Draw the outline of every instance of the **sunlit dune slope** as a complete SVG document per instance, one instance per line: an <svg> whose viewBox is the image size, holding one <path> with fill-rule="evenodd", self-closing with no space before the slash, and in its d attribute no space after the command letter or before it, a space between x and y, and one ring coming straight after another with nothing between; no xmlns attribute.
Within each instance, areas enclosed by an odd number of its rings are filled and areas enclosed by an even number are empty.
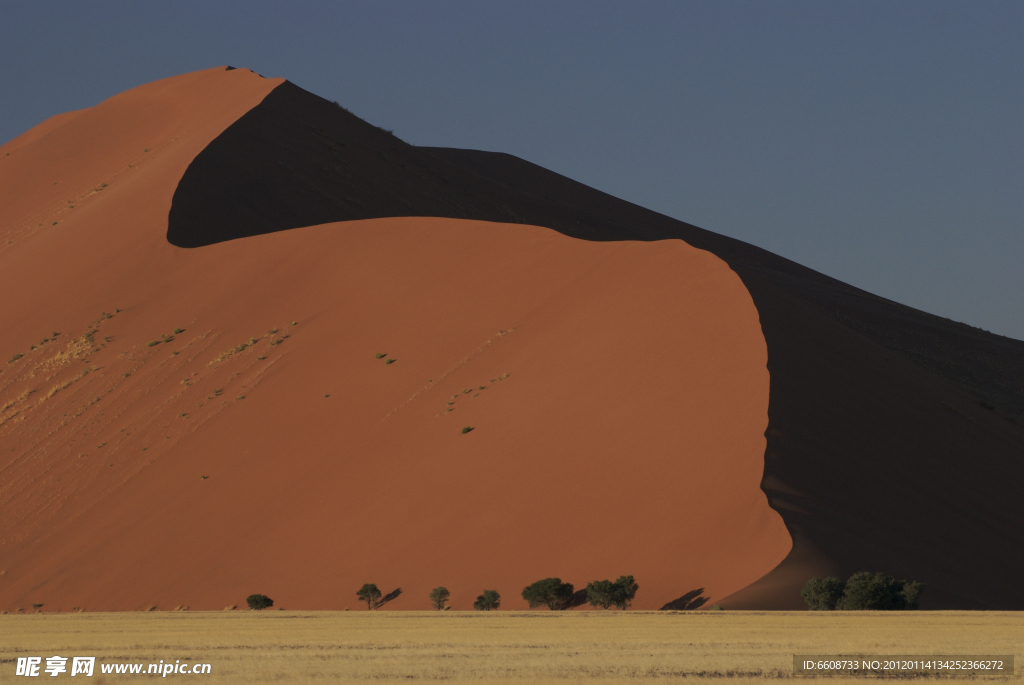
<svg viewBox="0 0 1024 685"><path fill-rule="evenodd" d="M736 274L721 259L679 241L589 243L540 227L436 218L395 218L325 224L185 250L166 241L167 219L176 184L198 152L281 82L221 68L142 86L86 111L16 147L0 163L0 286L6 294L0 366L0 609L11 610L41 602L49 609L221 608L260 591L287 608L357 608L355 590L366 581L405 592L388 608L423 609L431 587L447 585L455 608L466 609L483 589L499 590L504 608L526 608L518 593L529 582L554 574L576 584L633 573L641 586L634 607L655 608L701 587L710 602L743 588L776 567L791 549L790 535L761 490L769 396L767 352L754 302Z"/></svg>

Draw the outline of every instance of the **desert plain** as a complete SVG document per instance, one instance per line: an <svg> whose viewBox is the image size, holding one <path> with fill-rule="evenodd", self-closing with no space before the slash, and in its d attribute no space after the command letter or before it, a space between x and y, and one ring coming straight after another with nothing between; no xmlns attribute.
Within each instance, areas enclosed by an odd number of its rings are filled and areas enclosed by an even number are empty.
<svg viewBox="0 0 1024 685"><path fill-rule="evenodd" d="M144 612L0 615L0 679L7 683L17 656L97 656L97 663L150 663L179 660L211 664L211 674L190 677L216 683L279 682L366 682L418 680L476 683L674 682L694 678L728 679L729 683L806 677L793 675L793 654L850 655L1014 655L1018 672L1012 677L930 676L939 681L984 680L1021 682L1019 663L1024 653L1024 619L1019 612L642 612L511 612L317 612L268 610L260 612ZM829 682L856 682L873 676L827 678ZM107 675L108 682L143 678L147 676Z"/></svg>

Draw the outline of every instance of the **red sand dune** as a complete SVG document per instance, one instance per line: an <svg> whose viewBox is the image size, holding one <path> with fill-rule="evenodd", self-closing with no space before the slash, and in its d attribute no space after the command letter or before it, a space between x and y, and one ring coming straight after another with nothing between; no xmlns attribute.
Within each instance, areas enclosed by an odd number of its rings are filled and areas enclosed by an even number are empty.
<svg viewBox="0 0 1024 685"><path fill-rule="evenodd" d="M282 82L218 68L142 86L0 147L0 286L6 294L0 353L25 355L0 367L0 608L11 610L41 601L49 609L219 608L261 591L286 608L358 608L354 592L365 581L406 592L388 608L424 609L432 586L446 585L455 609L468 609L483 588L499 590L503 608L526 608L518 593L527 583L553 574L575 584L632 573L641 585L634 607L651 609L702 586L711 602L742 589L775 568L791 551L790 535L761 490L769 393L766 347L756 308L741 281L720 258L679 241L594 243L569 238L541 227L431 218L394 218L326 224L183 250L166 241L167 217L178 180L199 151Z"/></svg>

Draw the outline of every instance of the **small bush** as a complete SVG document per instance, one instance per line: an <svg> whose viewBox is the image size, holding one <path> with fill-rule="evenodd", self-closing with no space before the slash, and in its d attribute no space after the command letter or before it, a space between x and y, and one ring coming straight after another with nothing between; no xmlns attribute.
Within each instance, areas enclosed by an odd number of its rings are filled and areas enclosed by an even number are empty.
<svg viewBox="0 0 1024 685"><path fill-rule="evenodd" d="M273 600L267 596L262 594L252 594L245 599L250 609L255 610L262 610L273 606Z"/></svg>
<svg viewBox="0 0 1024 685"><path fill-rule="evenodd" d="M491 590L484 590L482 594L477 597L473 605L474 609L480 611L484 611L497 610L500 606L500 595L497 591Z"/></svg>
<svg viewBox="0 0 1024 685"><path fill-rule="evenodd" d="M381 359L385 357L385 353L377 353L374 355L375 359Z"/></svg>
<svg viewBox="0 0 1024 685"><path fill-rule="evenodd" d="M432 606L437 610L444 610L446 609L445 605L449 598L450 594L446 587L440 586L435 588L430 592L429 597Z"/></svg>
<svg viewBox="0 0 1024 685"><path fill-rule="evenodd" d="M466 426L464 427L463 427L461 432L462 434L466 434L474 430L476 428L471 426Z"/></svg>
<svg viewBox="0 0 1024 685"><path fill-rule="evenodd" d="M811 611L835 610L839 601L842 599L845 588L845 582L836 577L828 577L824 578L812 577L805 585L801 594Z"/></svg>
<svg viewBox="0 0 1024 685"><path fill-rule="evenodd" d="M395 362L397 360L393 358L389 358L384 362L389 365Z"/></svg>
<svg viewBox="0 0 1024 685"><path fill-rule="evenodd" d="M176 335L180 334L185 331L179 327L177 327L173 330L173 334Z"/></svg>
<svg viewBox="0 0 1024 685"><path fill-rule="evenodd" d="M163 341L159 340L154 340L147 343L147 347L152 347L157 345L161 343Z"/></svg>

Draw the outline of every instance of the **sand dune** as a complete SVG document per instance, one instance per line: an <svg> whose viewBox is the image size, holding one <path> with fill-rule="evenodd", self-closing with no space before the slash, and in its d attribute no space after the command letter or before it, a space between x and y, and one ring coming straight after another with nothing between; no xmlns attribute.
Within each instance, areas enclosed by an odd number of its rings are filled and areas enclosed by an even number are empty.
<svg viewBox="0 0 1024 685"><path fill-rule="evenodd" d="M7 157L13 151L45 136L67 123L87 110L82 109L55 115L4 144L0 148L0 153Z"/></svg>
<svg viewBox="0 0 1024 685"><path fill-rule="evenodd" d="M577 584L632 572L642 585L635 606L652 609L697 587L727 608L804 608L798 592L808 576L878 570L928 583L923 608L1022 609L1023 534L1017 489L1024 472L1024 344L889 302L757 248L645 210L506 154L416 147L285 81L223 67L147 84L88 109L51 118L0 148L0 286L5 291L0 371L0 609L40 602L63 609L218 608L260 591L291 608L356 608L354 588L369 581L406 591L390 608L425 608L429 588L446 584L462 609L484 588L500 590L505 608L518 608L522 585L551 574Z"/></svg>
<svg viewBox="0 0 1024 685"><path fill-rule="evenodd" d="M721 602L728 608L803 609L800 589L810 575L841 575L872 569L926 582L923 608L1024 609L1024 593L1017 579L1024 570L1024 535L1016 486L1024 477L1024 343L921 312L855 288L756 247L667 217L605 194L511 155L469 150L414 147L298 87L285 82L199 153L178 184L168 221L168 241L179 246L194 247L332 221L408 216L439 216L545 226L572 237L594 241L679 240L717 255L741 278L756 306L767 348L771 382L763 490L784 521L795 545L788 557L766 577Z"/></svg>
<svg viewBox="0 0 1024 685"><path fill-rule="evenodd" d="M393 218L331 223L186 249L167 242L168 217L179 180L199 153L282 82L218 68L142 86L23 138L0 163L0 285L8 296L0 342L11 361L0 367L0 606L7 611L41 601L50 609L220 608L262 591L287 608L357 608L354 590L365 581L405 591L389 608L426 609L429 588L447 585L455 608L466 609L484 588L500 590L505 608L525 608L518 590L537 578L555 574L577 585L630 572L641 584L635 607L655 608L697 587L712 601L742 589L775 568L791 550L790 534L761 489L769 402L767 351L755 305L740 279L720 258L679 241L592 243L534 226L428 217Z"/></svg>

